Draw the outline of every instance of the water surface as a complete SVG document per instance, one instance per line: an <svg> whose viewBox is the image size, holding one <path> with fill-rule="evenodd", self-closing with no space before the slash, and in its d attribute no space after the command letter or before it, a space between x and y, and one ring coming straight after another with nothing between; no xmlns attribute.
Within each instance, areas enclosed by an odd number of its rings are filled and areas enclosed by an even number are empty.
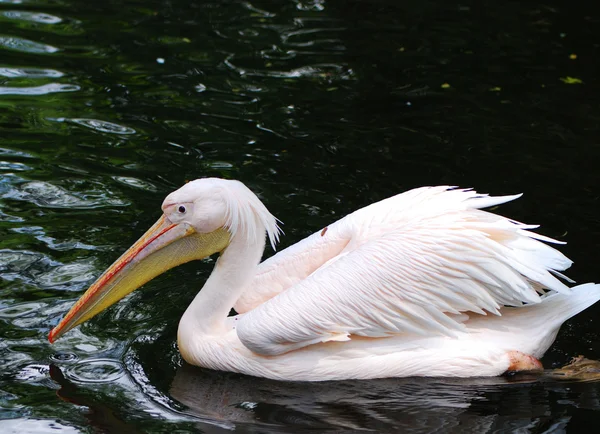
<svg viewBox="0 0 600 434"><path fill-rule="evenodd" d="M208 176L240 179L255 190L284 225L283 248L359 207L418 185L456 184L495 194L526 193L519 201L502 207L501 212L522 221L542 224L541 233L569 241L563 249L576 263L568 274L579 282L599 281L596 248L600 243L598 176L600 119L598 69L600 14L596 6L580 7L572 2L336 0L242 1L148 1L0 0L0 431L5 432L217 432L234 429L243 432L355 431L470 432L561 432L589 426L600 416L600 386L592 383L529 382L517 379L451 380L400 379L316 384L284 384L183 366L175 344L177 320L210 272L212 261L190 264L171 271L51 346L45 336L91 282L159 216L163 196L188 180ZM543 360L547 367L560 366L579 353L600 360L598 307L594 307L565 324L555 344Z"/></svg>

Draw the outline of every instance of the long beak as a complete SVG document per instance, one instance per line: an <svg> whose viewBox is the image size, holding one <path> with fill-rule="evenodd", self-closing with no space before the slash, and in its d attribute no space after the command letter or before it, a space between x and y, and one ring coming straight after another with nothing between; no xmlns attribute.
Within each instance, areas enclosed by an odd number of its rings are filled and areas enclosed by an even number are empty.
<svg viewBox="0 0 600 434"><path fill-rule="evenodd" d="M201 259L226 248L230 240L230 234L223 228L207 234L197 233L192 226L186 223L173 224L163 215L145 234L100 276L74 305L68 313L50 333L48 338L51 343L68 331L96 315L155 277L176 266L197 259Z"/></svg>

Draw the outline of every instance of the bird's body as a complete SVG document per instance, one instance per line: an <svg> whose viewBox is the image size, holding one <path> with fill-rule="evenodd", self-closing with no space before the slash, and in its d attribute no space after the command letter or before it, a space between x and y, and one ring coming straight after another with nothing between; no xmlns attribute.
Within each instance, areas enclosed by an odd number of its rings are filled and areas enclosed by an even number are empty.
<svg viewBox="0 0 600 434"><path fill-rule="evenodd" d="M599 288L588 285L577 292L578 306L566 313L561 310L567 302L564 296L558 295L547 312L535 305L526 315L508 315L504 312L503 317L489 316L467 321L467 330L454 338L444 336L418 337L396 336L377 339L354 337L346 342L330 342L305 348L276 356L261 356L249 350L240 340L234 328L236 324L229 322L230 329L222 334L195 333L193 328L187 329L185 322L180 323L178 338L179 348L185 360L194 365L222 371L238 372L255 376L288 381L314 381L418 376L439 377L472 377L501 375L514 365L513 352L540 358L553 342L563 319L587 307L590 299L598 297ZM545 322L550 318L555 320L551 323Z"/></svg>
<svg viewBox="0 0 600 434"><path fill-rule="evenodd" d="M51 335L51 340L100 311L156 275L175 265L221 251L215 269L180 321L177 340L183 359L197 366L283 380L324 380L413 376L497 376L524 360L540 358L553 342L561 323L600 299L600 285L589 284L569 288L559 279L568 280L561 274L572 262L546 243L555 241L529 231L531 227L479 209L510 201L518 196L494 197L447 187L428 187L412 190L360 209L259 264L265 245L265 234L274 246L279 234L275 219L252 192L237 181L206 179L191 182L167 197L163 205L164 216L92 286ZM240 314L227 317L232 306Z"/></svg>

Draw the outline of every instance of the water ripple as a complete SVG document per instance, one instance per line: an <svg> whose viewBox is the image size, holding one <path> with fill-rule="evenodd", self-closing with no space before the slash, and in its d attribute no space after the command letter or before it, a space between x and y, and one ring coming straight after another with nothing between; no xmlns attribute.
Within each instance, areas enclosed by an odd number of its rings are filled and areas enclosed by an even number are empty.
<svg viewBox="0 0 600 434"><path fill-rule="evenodd" d="M25 302L27 303L13 304L7 308L0 309L0 318L5 319L13 319L21 317L32 313L36 313L40 311L44 304L40 302Z"/></svg>
<svg viewBox="0 0 600 434"><path fill-rule="evenodd" d="M51 360L55 362L63 363L74 362L78 360L78 356L76 354L68 352L58 352L49 357Z"/></svg>
<svg viewBox="0 0 600 434"><path fill-rule="evenodd" d="M49 271L37 277L37 282L39 285L51 288L56 288L64 285L75 286L73 289L78 289L86 283L92 280L96 275L96 268L92 262L93 261L78 261L56 267Z"/></svg>
<svg viewBox="0 0 600 434"><path fill-rule="evenodd" d="M276 46L273 46L269 49L261 50L260 53L262 58L272 60L279 60L279 61L292 59L296 57L296 52L292 50L284 50Z"/></svg>
<svg viewBox="0 0 600 434"><path fill-rule="evenodd" d="M41 433L54 432L64 434L76 434L81 432L80 430L72 426L60 423L55 419L32 419L30 416L26 418L7 419L0 421L0 431L4 433ZM1 3L6 0L0 0ZM11 0L16 2L17 0Z"/></svg>
<svg viewBox="0 0 600 434"><path fill-rule="evenodd" d="M106 383L113 382L125 375L125 369L121 363L117 360L111 359L102 359L90 359L79 362L70 368L65 372L67 377L74 381L82 383Z"/></svg>
<svg viewBox="0 0 600 434"><path fill-rule="evenodd" d="M266 77L289 79L297 78L324 79L328 81L345 80L351 80L355 78L353 70L339 64L326 64L308 65L292 69L287 71L281 70L248 69L239 67L232 62L233 56L231 56L223 62L227 67L235 71L241 75L251 77L251 76Z"/></svg>
<svg viewBox="0 0 600 434"><path fill-rule="evenodd" d="M59 17L44 13L33 12L19 11L5 11L0 15L2 15L10 19L34 22L42 24L56 24L62 22L62 19Z"/></svg>
<svg viewBox="0 0 600 434"><path fill-rule="evenodd" d="M49 94L54 93L67 92L71 92L80 90L80 86L69 84L49 83L49 84L33 87L0 87L0 95L20 95L35 96Z"/></svg>
<svg viewBox="0 0 600 434"><path fill-rule="evenodd" d="M95 119L77 118L65 119L56 119L59 121L64 121L69 122L92 129L99 132L106 133L126 135L134 134L137 132L132 128L124 126L114 123Z"/></svg>
<svg viewBox="0 0 600 434"><path fill-rule="evenodd" d="M47 365L41 365L35 364L33 365L28 365L23 368L15 374L15 379L22 381L33 382L44 380L46 379L48 375L49 369Z"/></svg>
<svg viewBox="0 0 600 434"><path fill-rule="evenodd" d="M34 158L34 156L30 154L20 150L11 149L7 148L0 148L0 156L18 157L29 158Z"/></svg>
<svg viewBox="0 0 600 434"><path fill-rule="evenodd" d="M10 222L14 223L23 222L24 220L23 218L4 213L1 209L0 212L0 222Z"/></svg>
<svg viewBox="0 0 600 434"><path fill-rule="evenodd" d="M67 264L62 264L41 253L35 252L4 249L0 251L0 271L4 280L9 281L17 280L36 287L66 290L80 290L88 284L96 275L96 268L91 259L77 261ZM18 312L22 312L19 316L26 316L31 311L27 310L29 305L18 307ZM34 319L39 323L41 316L36 315ZM36 325L28 323L27 327Z"/></svg>
<svg viewBox="0 0 600 434"><path fill-rule="evenodd" d="M30 235L35 238L35 239L44 243L53 250L62 251L78 249L85 250L94 250L99 249L95 246L86 244L74 240L58 241L54 238L47 235L42 227L38 226L24 226L26 227L14 228L11 230L17 233Z"/></svg>
<svg viewBox="0 0 600 434"><path fill-rule="evenodd" d="M246 9L250 11L254 14L259 15L263 18L271 18L276 16L276 14L259 8L246 1L241 3L241 6Z"/></svg>
<svg viewBox="0 0 600 434"><path fill-rule="evenodd" d="M24 251L4 250L0 250L0 270L3 274L3 279L8 280L12 280L9 275L14 273L17 276L21 275L31 268L34 265L40 266L44 262L50 262L44 256L43 254L34 252ZM49 264L45 264L44 269L51 265Z"/></svg>
<svg viewBox="0 0 600 434"><path fill-rule="evenodd" d="M87 334L82 330L86 327L77 327L63 336L52 345L57 353L71 353L74 349L81 353L86 353L86 357L101 353L104 354L114 349L119 343L105 336L99 337L94 334ZM70 301L56 303L51 306L38 313L38 316L44 315L44 326L51 324L56 325L72 306L75 300L68 300ZM47 327L45 330L50 331Z"/></svg>
<svg viewBox="0 0 600 434"><path fill-rule="evenodd" d="M283 32L281 36L283 42L287 45L293 47L312 47L316 45L329 44L334 44L335 47L343 47L343 41L338 38L331 38L315 39L315 35L320 35L324 33L336 32L341 33L347 29L342 28L315 28L311 29L305 29Z"/></svg>
<svg viewBox="0 0 600 434"><path fill-rule="evenodd" d="M325 9L325 0L309 0L307 1L295 1L297 9L303 11L319 12Z"/></svg>
<svg viewBox="0 0 600 434"><path fill-rule="evenodd" d="M24 171L31 170L32 168L24 164L20 163L4 161L0 161L0 171Z"/></svg>
<svg viewBox="0 0 600 434"><path fill-rule="evenodd" d="M0 48L4 48L17 51L36 54L50 54L59 51L59 48L49 45L25 39L12 36L0 36Z"/></svg>
<svg viewBox="0 0 600 434"><path fill-rule="evenodd" d="M72 193L63 188L44 181L33 181L22 184L18 190L10 190L4 197L30 202L42 208L58 208L81 209L87 209L103 207L125 206L129 203L114 196L111 192L107 191L105 187L99 186L99 190L89 190L85 193Z"/></svg>
<svg viewBox="0 0 600 434"><path fill-rule="evenodd" d="M121 176L114 176L113 179L118 182L134 188L149 191L157 191L157 189L151 182L141 180L137 178Z"/></svg>
<svg viewBox="0 0 600 434"><path fill-rule="evenodd" d="M63 72L57 70L40 68L26 67L21 68L5 67L0 67L0 76L11 78L59 78L65 75Z"/></svg>

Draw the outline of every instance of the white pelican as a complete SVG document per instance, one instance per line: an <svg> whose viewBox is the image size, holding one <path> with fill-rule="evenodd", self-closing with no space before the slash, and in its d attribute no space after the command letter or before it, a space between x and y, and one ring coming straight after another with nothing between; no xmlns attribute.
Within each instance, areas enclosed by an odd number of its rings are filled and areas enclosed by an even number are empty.
<svg viewBox="0 0 600 434"><path fill-rule="evenodd" d="M308 381L410 376L497 376L508 370L541 369L539 359L552 343L562 322L600 300L600 284L584 284L569 289L560 279L569 280L560 273L573 263L549 244L557 241L529 231L537 226L527 225L479 209L517 199L520 195L495 197L445 186L417 188L362 208L259 264L267 237L274 248L280 232L277 221L252 191L239 181L209 178L191 181L164 199L161 218L88 289L50 334L50 342L89 319L161 273L180 264L220 252L214 270L179 322L178 345L183 358L192 365L274 379ZM227 317L232 305L239 315Z"/></svg>

